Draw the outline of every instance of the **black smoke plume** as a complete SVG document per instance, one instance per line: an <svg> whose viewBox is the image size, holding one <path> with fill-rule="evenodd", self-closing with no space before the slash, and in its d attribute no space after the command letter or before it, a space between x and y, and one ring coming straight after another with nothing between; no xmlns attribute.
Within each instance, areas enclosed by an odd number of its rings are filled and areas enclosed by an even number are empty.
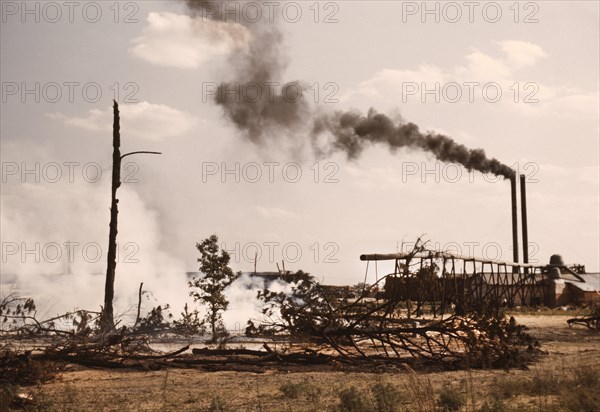
<svg viewBox="0 0 600 412"><path fill-rule="evenodd" d="M330 133L333 138L331 145L332 151L342 151L350 158L357 158L365 147L370 144L382 144L387 146L392 152L400 148L417 148L433 154L437 159L446 162L459 163L469 170L475 170L485 173L491 173L509 179L515 172L508 166L493 158L488 158L483 149L470 149L445 135L430 133L422 133L414 123L405 123L400 120L395 122L388 116L371 109L367 116L355 111L339 112L322 114L316 117L312 132L313 138L325 133Z"/></svg>
<svg viewBox="0 0 600 412"><path fill-rule="evenodd" d="M230 57L233 80L221 83L218 87L214 101L222 107L227 118L254 143L263 143L269 132L277 132L283 129L292 130L303 126L310 116L310 108L307 101L302 96L303 88L299 82L278 83L289 61L283 50L283 36L276 24L270 23L265 19L256 22L246 21L243 13L231 13L240 2L228 0L223 1L187 0L187 4L193 13L200 14L205 18L241 24L250 30L251 38L246 49Z"/></svg>
<svg viewBox="0 0 600 412"><path fill-rule="evenodd" d="M203 0L187 0L188 7L195 13L201 13L204 18L235 21L249 29L252 37L245 51L234 54L231 59L234 80L223 83L218 87L215 102L222 107L225 115L252 142L259 144L265 143L270 135L283 132L292 132L308 127L313 144L325 133L330 137L326 153L342 151L350 158L357 158L369 144L384 144L392 151L402 148L420 149L432 154L440 161L458 163L469 169L509 178L515 174L510 167L493 158L488 158L483 149L470 149L447 136L431 133L422 133L416 124L393 120L388 116L371 109L367 115L354 111L328 113L318 108L312 109L302 94L302 87L299 82L288 83L276 90L271 87L280 80L289 60L283 52L283 37L276 24L264 21L252 22L244 20L242 13L232 14L227 3L236 4L230 0L213 1Z"/></svg>

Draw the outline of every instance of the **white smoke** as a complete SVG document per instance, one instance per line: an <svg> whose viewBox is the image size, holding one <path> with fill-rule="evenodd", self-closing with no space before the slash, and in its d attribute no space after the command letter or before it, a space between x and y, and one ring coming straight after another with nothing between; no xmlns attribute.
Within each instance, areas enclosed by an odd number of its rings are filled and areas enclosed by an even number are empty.
<svg viewBox="0 0 600 412"><path fill-rule="evenodd" d="M230 330L243 332L247 324L248 320L259 320L263 316L261 312L262 307L261 302L257 298L258 292L267 288L272 292L290 292L293 285L280 279L271 280L258 276L251 276L247 273L244 273L231 285L226 290L225 294L230 303L229 309L222 315L226 326Z"/></svg>
<svg viewBox="0 0 600 412"><path fill-rule="evenodd" d="M14 179L3 186L0 217L2 241L2 263L0 267L4 295L15 289L21 294L35 298L41 318L75 309L99 310L103 300L107 252L110 196L110 171L104 171L104 176L98 183L91 183L78 177L71 182L67 177L51 184L43 177L38 184L32 178L25 182L18 176L6 176ZM144 282L144 290L151 291L157 301L146 301L145 308L169 302L175 309L188 300L184 264L163 251L160 226L157 212L151 209L135 190L135 184L123 184L118 192L119 208L118 258L115 285L115 314L122 314L137 305L139 283ZM13 284L9 290L7 283Z"/></svg>

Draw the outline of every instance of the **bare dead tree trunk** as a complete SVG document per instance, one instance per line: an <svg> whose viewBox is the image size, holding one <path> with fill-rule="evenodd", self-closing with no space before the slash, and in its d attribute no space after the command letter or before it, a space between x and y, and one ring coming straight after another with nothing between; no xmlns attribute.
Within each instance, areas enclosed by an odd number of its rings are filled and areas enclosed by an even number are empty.
<svg viewBox="0 0 600 412"><path fill-rule="evenodd" d="M102 311L101 324L103 331L114 329L114 314L113 310L114 286L116 267L117 245L116 241L118 230L118 200L116 196L117 190L121 185L120 174L122 158L136 154L161 154L160 152L140 151L132 152L122 155L120 151L120 120L118 103L114 100L113 111L113 152L112 173L111 196L111 215L109 227L109 241L107 257L107 266L104 301L104 306Z"/></svg>
<svg viewBox="0 0 600 412"><path fill-rule="evenodd" d="M138 324L140 320L140 316L142 299L142 292L143 282L141 282L139 287L138 296L138 303L136 320L134 326L134 328Z"/></svg>
<svg viewBox="0 0 600 412"><path fill-rule="evenodd" d="M118 200L116 196L117 190L121 186L120 176L121 164L120 141L120 121L118 105L114 100L113 111L113 151L112 174L111 197L111 208L110 206L111 215L109 227L109 241L107 257L107 267L105 289L104 304L102 320L104 330L114 329L113 297L114 299L114 284L116 269L116 239L118 231Z"/></svg>

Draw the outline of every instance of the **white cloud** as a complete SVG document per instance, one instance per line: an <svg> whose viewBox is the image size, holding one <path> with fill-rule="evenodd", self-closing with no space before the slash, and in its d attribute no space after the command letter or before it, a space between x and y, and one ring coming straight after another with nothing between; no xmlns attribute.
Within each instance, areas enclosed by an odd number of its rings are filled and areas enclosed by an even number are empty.
<svg viewBox="0 0 600 412"><path fill-rule="evenodd" d="M360 84L359 87L360 93L375 98L379 98L388 94L389 89L395 90L399 90L409 82L419 84L423 83L428 83L432 84L438 82L444 82L447 78L442 69L434 65L430 65L422 64L415 70L404 70L384 69L378 72L370 79Z"/></svg>
<svg viewBox="0 0 600 412"><path fill-rule="evenodd" d="M395 91L406 87L407 83L426 84L428 88L433 89L433 85L454 82L462 83L467 82L507 82L514 77L515 71L524 66L533 65L540 58L547 56L540 47L531 43L516 41L493 42L501 48L505 55L503 58L494 57L479 50L474 49L464 56L465 64L448 69L429 64L420 64L416 70L407 69L401 70L385 68L379 71L370 79L360 84L359 90L361 94L373 97L379 97L389 94L390 89Z"/></svg>
<svg viewBox="0 0 600 412"><path fill-rule="evenodd" d="M162 140L177 137L190 131L198 124L198 119L189 113L175 109L165 105L148 103L144 101L136 104L120 105L121 123L121 129L130 136L150 140ZM94 132L108 132L112 130L113 114L111 107L105 110L93 109L88 112L87 116L81 117L74 116L70 117L60 113L47 113L48 117L62 121L67 125L77 127Z"/></svg>
<svg viewBox="0 0 600 412"><path fill-rule="evenodd" d="M353 97L375 99L384 102L409 104L414 103L451 102L458 96L458 102L488 103L497 98L497 89L501 94L498 103L521 114L529 116L565 116L573 118L597 118L600 103L597 88L593 90L576 89L563 85L552 85L539 82L531 82L530 77L522 77L519 72L523 68L534 66L548 56L540 46L528 42L513 40L491 42L502 52L499 57L474 48L464 56L464 63L453 67L445 68L429 64L421 64L415 69L395 69L385 68L376 73L369 79L359 84L358 88L342 97L346 101Z"/></svg>
<svg viewBox="0 0 600 412"><path fill-rule="evenodd" d="M505 53L508 64L514 67L522 67L531 66L537 63L540 59L548 57L541 47L535 44L527 42L512 40L508 40L504 41L496 42L501 48L504 53Z"/></svg>
<svg viewBox="0 0 600 412"><path fill-rule="evenodd" d="M249 39L249 31L241 25L236 23L216 21L165 12L150 12L147 19L148 24L143 30L141 35L133 40L134 45L129 51L135 56L156 65L189 69L197 68L205 61L221 55L225 55L234 49L245 46Z"/></svg>
<svg viewBox="0 0 600 412"><path fill-rule="evenodd" d="M465 56L467 62L466 66L459 66L454 69L454 73L447 73L451 76L459 76L467 80L465 81L496 81L508 78L512 72L512 67L504 60L493 57L475 49L475 50Z"/></svg>
<svg viewBox="0 0 600 412"><path fill-rule="evenodd" d="M558 116L581 117L594 117L598 120L600 103L600 96L598 92L592 93L587 93L580 91L574 91L570 93L565 91L561 91L560 95L549 101L544 110L536 110L534 106L531 111L532 114L545 115L549 114Z"/></svg>

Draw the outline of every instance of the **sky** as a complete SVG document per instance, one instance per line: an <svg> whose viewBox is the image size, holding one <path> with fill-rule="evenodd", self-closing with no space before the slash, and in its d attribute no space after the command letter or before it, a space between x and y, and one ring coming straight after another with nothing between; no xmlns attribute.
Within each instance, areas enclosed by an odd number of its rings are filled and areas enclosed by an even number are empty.
<svg viewBox="0 0 600 412"><path fill-rule="evenodd" d="M594 1L478 2L328 1L315 2L229 2L226 19L218 13L221 4L213 1L204 12L177 1L85 2L2 2L0 37L2 186L1 193L2 281L49 298L48 309L101 304L108 238L112 141L112 99L120 103L122 153L149 149L163 154L128 156L122 171L123 184L119 190L119 256L116 289L122 310L135 301L140 281L162 301L187 295L185 272L198 270L196 243L216 233L235 271L258 271L273 271L285 261L285 269L307 271L326 284L352 284L393 270L383 263L369 269L358 259L361 253L391 253L409 248L421 236L431 248L495 260L511 261L510 188L507 180L444 162L418 148L365 144L361 154L352 158L332 146L326 135L315 140L311 129L316 114L354 111L366 114L371 108L397 122L418 124L420 131L442 134L469 148L480 149L527 177L530 263L544 264L557 252L569 263L584 263L589 271L600 271L600 202L599 3ZM265 126L253 139L214 98L220 85L227 83L237 98L252 100L255 93L279 92L287 82L297 85L306 108L293 123L271 125L253 112L248 120ZM247 61L265 63L275 74L267 83L248 84Z"/></svg>

